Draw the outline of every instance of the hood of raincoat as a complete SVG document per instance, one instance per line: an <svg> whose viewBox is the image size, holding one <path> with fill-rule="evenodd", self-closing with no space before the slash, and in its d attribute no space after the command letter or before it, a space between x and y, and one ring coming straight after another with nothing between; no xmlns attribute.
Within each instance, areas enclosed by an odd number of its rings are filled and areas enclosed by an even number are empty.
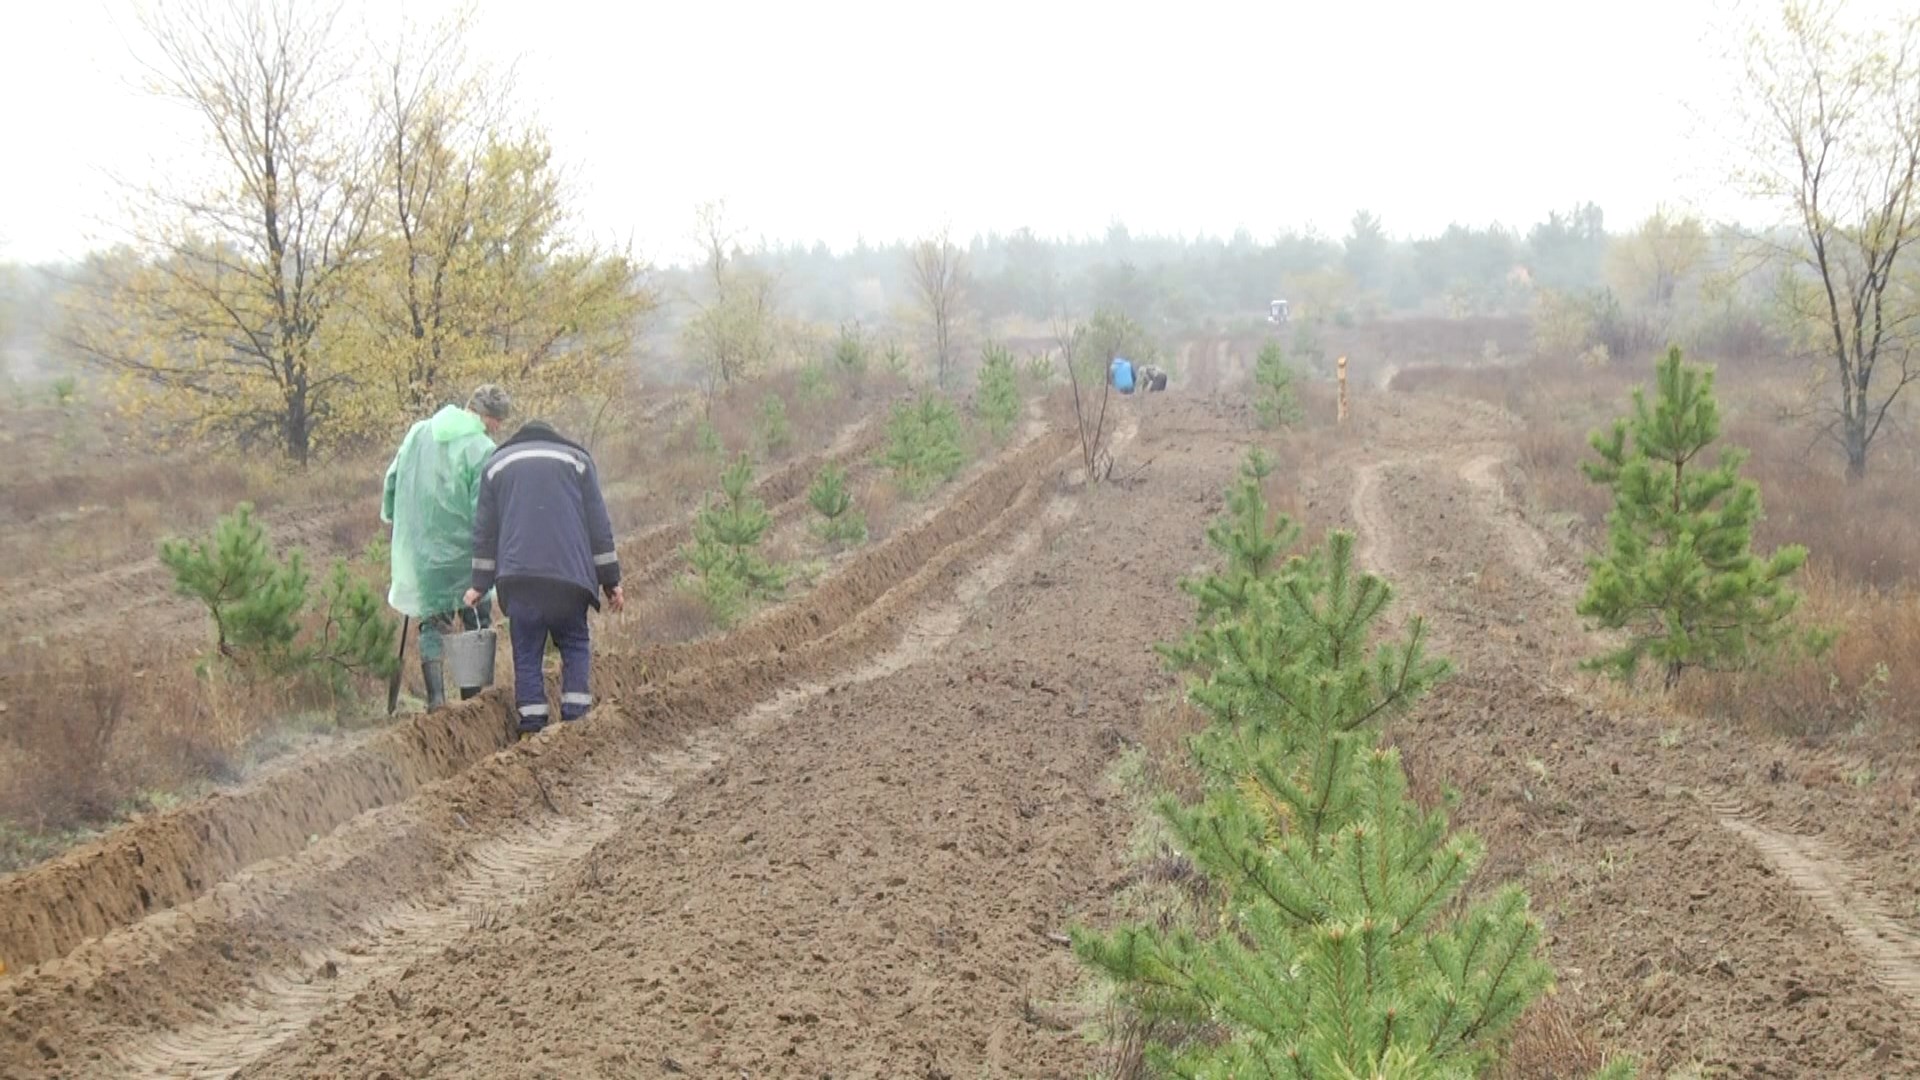
<svg viewBox="0 0 1920 1080"><path fill-rule="evenodd" d="M444 407L430 419L431 431L436 440L444 443L477 435L486 436L485 424L480 416L465 408L449 405Z"/></svg>
<svg viewBox="0 0 1920 1080"><path fill-rule="evenodd" d="M458 406L449 404L429 419L413 425L387 472L381 518L392 525L390 606L405 614L419 618L457 610L471 577L473 520L478 498L481 467L495 448L480 417Z"/></svg>

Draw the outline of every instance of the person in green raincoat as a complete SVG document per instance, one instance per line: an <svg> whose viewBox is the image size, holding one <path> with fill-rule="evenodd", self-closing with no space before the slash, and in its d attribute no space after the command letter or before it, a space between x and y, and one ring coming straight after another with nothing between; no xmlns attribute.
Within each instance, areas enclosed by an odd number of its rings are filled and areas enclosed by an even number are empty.
<svg viewBox="0 0 1920 1080"><path fill-rule="evenodd" d="M472 531L484 462L495 449L494 438L512 411L509 397L500 387L488 383L474 390L465 408L450 404L411 428L386 473L381 518L392 526L390 606L419 623L419 647L429 710L445 704L442 635L489 625L491 600L484 597L477 607L466 608L461 601L472 576ZM480 687L460 687L463 700L479 692Z"/></svg>

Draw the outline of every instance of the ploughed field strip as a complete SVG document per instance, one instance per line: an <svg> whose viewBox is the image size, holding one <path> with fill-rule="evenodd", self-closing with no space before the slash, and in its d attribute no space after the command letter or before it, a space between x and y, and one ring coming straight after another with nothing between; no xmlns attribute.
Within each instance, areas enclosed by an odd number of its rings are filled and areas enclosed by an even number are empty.
<svg viewBox="0 0 1920 1080"><path fill-rule="evenodd" d="M719 641L610 653L596 667L597 692L605 704L582 736L563 731L503 754L509 709L498 691L430 718L415 718L346 751L290 767L267 781L122 830L118 875L108 843L9 880L4 910L25 963L12 963L5 1026L22 1047L51 1040L70 1025L39 1006L83 985L92 1000L148 1003L120 1019L152 1027L219 1005L223 988L240 988L245 974L220 975L212 968L296 968L325 945L328 929L375 917L382 903L457 870L476 844L527 815L550 811L572 786L622 753L644 750L721 721L792 683L871 653L902 628L906 607L951 581L957 561L972 556L1001 520L1033 511L1036 480L1067 449L1064 436L1048 432L976 468L924 519L856 555L807 595L749 622L723 646ZM206 960L205 981L175 978L195 956ZM191 985L205 997L166 994L169 985ZM839 451L849 455L872 443L855 438Z"/></svg>
<svg viewBox="0 0 1920 1080"><path fill-rule="evenodd" d="M403 800L426 785L456 774L509 744L509 726L495 722L502 705L495 690L486 705L468 705L434 717L416 716L364 739L277 767L248 784L133 823L39 866L0 879L0 963L14 971L63 955L77 944L194 898L246 866L292 853L360 813ZM831 449L777 469L757 485L755 494L783 513L803 509L806 486L821 463L842 463L871 452L882 429L869 419L853 426ZM687 540L691 526L682 521L651 529L621 546L640 583L670 579L678 547Z"/></svg>
<svg viewBox="0 0 1920 1080"><path fill-rule="evenodd" d="M611 646L595 668L600 706L587 722L503 752L507 705L497 694L452 709L440 726L493 733L472 748L391 747L423 771L412 790L306 838L287 825L282 854L178 883L179 899L73 940L0 984L0 1076L710 1076L1085 1075L1101 1064L1082 1026L1099 1018L1058 935L1069 922L1110 920L1133 812L1100 777L1177 685L1150 652L1192 618L1177 580L1210 563L1202 532L1251 437L1244 401L1125 401L1117 416L1143 477L1084 498L1059 492L1079 445L1067 432L1043 431L971 471L921 518L846 558L812 590L721 637L681 644ZM1894 1076L1920 1073L1913 919L1895 900L1920 888L1920 866L1887 854L1920 841L1888 791L1819 782L1820 750L1701 724L1674 743L1658 721L1581 683L1572 664L1591 647L1570 611L1580 552L1505 491L1515 421L1491 406L1360 390L1352 429L1322 435L1297 482L1313 523L1356 527L1364 560L1399 588L1398 616L1422 612L1459 673L1390 732L1418 789L1461 793L1454 820L1487 840L1482 884L1517 881L1531 892L1561 988L1551 1008L1598 1048L1636 1052L1655 1075L1696 1065L1738 1076ZM671 559L674 525L622 548L638 567ZM131 870L101 877L109 892L149 881ZM434 754L473 756L435 777Z"/></svg>
<svg viewBox="0 0 1920 1080"><path fill-rule="evenodd" d="M572 870L509 917L470 929L443 951L331 1008L243 1071L246 1077L397 1074L530 1076L699 1075L712 1076L1086 1075L1100 1051L1074 1028L1089 1012L1075 1002L1079 970L1056 936L1081 911L1096 917L1123 872L1111 837L1125 834L1132 809L1102 779L1148 696L1172 685L1144 644L1176 632L1190 614L1176 577L1199 552L1199 531L1174 524L1137 536L1132 521L1190 522L1199 508L1185 485L1149 485L1093 498L1058 496L1051 469L1002 526L988 529L945 602L915 604L896 646L758 709L719 734L719 761L628 817ZM1234 455L1218 446L1208 452L1209 477L1229 474ZM1110 588L1113 566L1134 568L1137 588Z"/></svg>

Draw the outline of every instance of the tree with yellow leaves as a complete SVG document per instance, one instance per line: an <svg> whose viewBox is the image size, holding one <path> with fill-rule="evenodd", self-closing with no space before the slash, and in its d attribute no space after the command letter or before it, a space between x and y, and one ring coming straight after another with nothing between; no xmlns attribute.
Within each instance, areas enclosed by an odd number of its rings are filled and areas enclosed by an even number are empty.
<svg viewBox="0 0 1920 1080"><path fill-rule="evenodd" d="M256 5L190 3L143 17L156 55L150 64L157 90L201 116L226 182L210 191L148 193L149 210L136 224L137 246L93 261L67 339L81 355L121 374L134 402L191 424L197 434L277 446L293 462L304 464L322 441L329 421L358 385L355 357L329 347L327 332L343 315L354 272L369 254L372 213L371 170L338 103L351 71L338 61L334 10L282 0Z"/></svg>
<svg viewBox="0 0 1920 1080"><path fill-rule="evenodd" d="M375 96L351 93L365 72L349 64L334 10L286 0L204 0L153 12L147 21L160 88L203 118L219 170L210 190L153 192L135 227L138 243L93 260L66 336L81 355L120 373L131 404L196 435L277 448L296 465L332 445L380 440L479 382L506 383L530 412L612 392L623 384L636 337L655 304L641 267L625 252L576 242L570 234L566 195L543 133L505 124L505 88L467 67L457 20L430 36L409 32L387 60Z"/></svg>
<svg viewBox="0 0 1920 1080"><path fill-rule="evenodd" d="M574 243L569 236L565 194L545 136L537 130L513 130L505 119L508 86L468 63L463 42L465 21L456 20L430 35L410 34L383 64L376 115L381 157L375 257L363 283L363 328L391 408L399 418L415 417L482 380L510 384L523 406L538 413L565 399L617 389L642 322L655 305L641 268L627 253Z"/></svg>

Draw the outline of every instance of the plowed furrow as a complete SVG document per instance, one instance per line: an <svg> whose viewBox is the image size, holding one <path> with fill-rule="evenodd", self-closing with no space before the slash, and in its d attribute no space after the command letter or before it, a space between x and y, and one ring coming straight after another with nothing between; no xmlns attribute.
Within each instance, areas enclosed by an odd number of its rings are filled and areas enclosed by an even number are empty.
<svg viewBox="0 0 1920 1080"><path fill-rule="evenodd" d="M215 1026L239 1042L221 1045L222 1055L259 1044L260 1031L281 1032L308 1012L389 966L363 959L378 954L404 964L419 940L457 933L512 905L577 860L607 823L655 798L668 773L638 754L723 722L793 687L862 662L895 642L912 639L913 611L955 589L967 561L980 558L1037 512L1054 462L1068 447L1062 435L1048 435L1009 453L958 491L937 514L851 559L844 570L792 605L798 618L774 610L746 627L733 649L711 648L712 672L687 669L656 679L638 657L605 656L599 666L603 706L587 721L497 755L403 803L361 815L292 858L265 863L164 916L141 920L14 979L14 994L0 1017L0 1028L22 1052L39 1038L59 1047L95 1047L94 1063L104 1075L132 1066L180 1076L188 1044L207 1045ZM493 694L449 714L456 726L505 728L506 702ZM105 1045L126 1045L135 1056L116 1063L96 1055ZM167 995L175 979L196 987L192 1001ZM9 1060L0 1053L0 1071L45 1062ZM532 820L561 833L527 832Z"/></svg>
<svg viewBox="0 0 1920 1080"><path fill-rule="evenodd" d="M370 738L274 769L239 790L215 793L180 809L127 826L63 856L0 881L0 963L15 970L61 955L78 943L187 901L246 866L292 852L358 814L405 799L426 785L454 775L508 744L508 726L496 716L498 701L491 706L470 706L433 716L414 716ZM791 463L762 480L756 490L770 504L794 513L820 463L852 460L870 451L885 430L871 419L849 428L827 451ZM651 531L623 547L623 560L630 559L646 574L662 575L691 529L684 520Z"/></svg>

